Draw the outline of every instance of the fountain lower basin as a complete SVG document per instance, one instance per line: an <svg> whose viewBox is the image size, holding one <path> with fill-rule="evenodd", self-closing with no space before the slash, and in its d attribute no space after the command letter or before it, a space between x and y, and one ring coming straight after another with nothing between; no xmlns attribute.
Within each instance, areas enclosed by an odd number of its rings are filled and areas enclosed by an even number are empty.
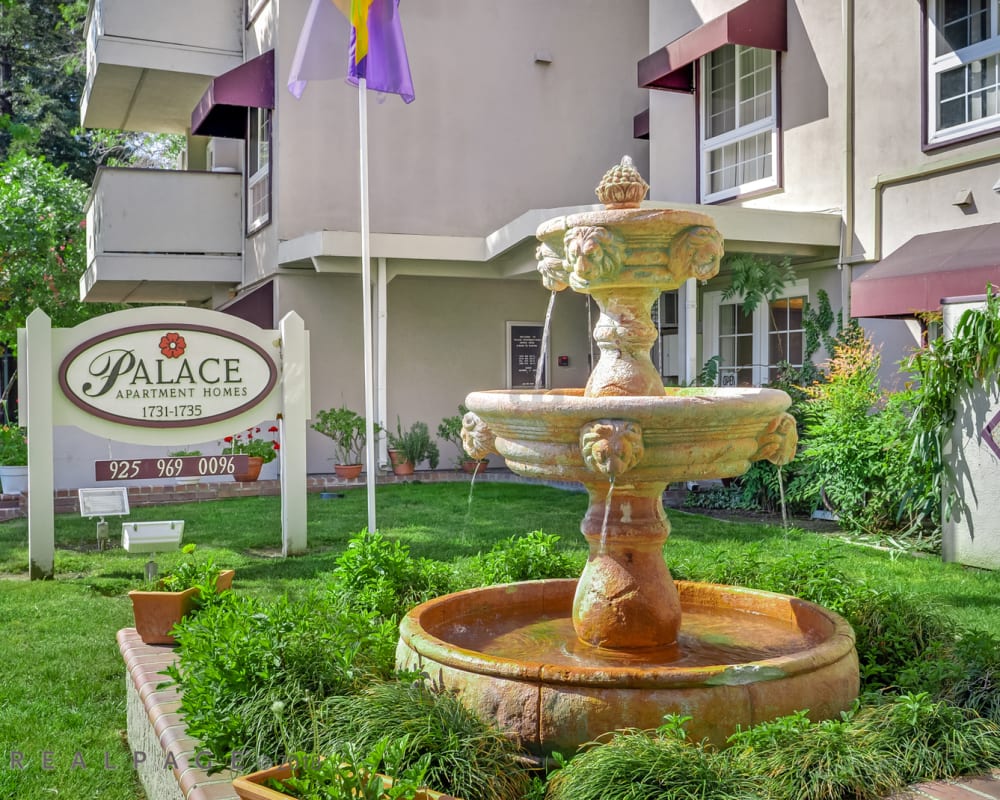
<svg viewBox="0 0 1000 800"><path fill-rule="evenodd" d="M575 751L579 746L620 727L655 728L668 713L690 716L688 735L721 745L735 729L807 708L812 719L830 718L849 708L858 692L859 674L853 631L841 616L798 598L737 587L676 582L684 619L676 643L664 648L608 650L580 642L573 633L572 613L577 580L547 580L475 589L436 598L415 608L403 619L396 661L400 668L423 670L435 682L457 692L465 704L521 740L526 749L537 756Z"/></svg>

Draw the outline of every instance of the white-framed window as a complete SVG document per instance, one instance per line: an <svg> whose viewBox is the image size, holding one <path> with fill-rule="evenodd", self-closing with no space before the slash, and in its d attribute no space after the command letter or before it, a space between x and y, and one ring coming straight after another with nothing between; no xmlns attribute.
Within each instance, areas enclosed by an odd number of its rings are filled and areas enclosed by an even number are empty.
<svg viewBox="0 0 1000 800"><path fill-rule="evenodd" d="M927 0L928 30L927 54L928 70L928 144L940 143L1000 128L1000 0Z"/></svg>
<svg viewBox="0 0 1000 800"><path fill-rule="evenodd" d="M786 362L796 367L802 367L804 347L803 313L809 291L808 280L800 280L787 285L775 300L760 303L752 314L745 314L742 308L743 298L738 296L723 300L723 292L706 292L703 297L703 346L705 359L718 355L720 362L718 382L720 386L761 386L774 379L779 364Z"/></svg>
<svg viewBox="0 0 1000 800"><path fill-rule="evenodd" d="M247 200L247 233L253 232L269 222L271 209L270 148L271 110L264 108L251 108L249 112L249 132L247 144L247 157L248 161L246 194Z"/></svg>
<svg viewBox="0 0 1000 800"><path fill-rule="evenodd" d="M701 80L701 201L711 202L776 186L779 143L777 120L777 60L775 51L729 44L709 53L700 60Z"/></svg>

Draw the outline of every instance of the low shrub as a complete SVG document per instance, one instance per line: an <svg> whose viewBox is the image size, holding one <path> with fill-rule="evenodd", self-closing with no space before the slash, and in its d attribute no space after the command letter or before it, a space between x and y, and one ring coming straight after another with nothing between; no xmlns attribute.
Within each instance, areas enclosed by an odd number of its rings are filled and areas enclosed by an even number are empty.
<svg viewBox="0 0 1000 800"><path fill-rule="evenodd" d="M667 717L664 725L653 731L626 730L612 734L605 742L589 745L554 773L549 780L546 800L671 800L675 798L686 800L763 800L766 796L752 776L734 772L729 757L703 743L694 743L686 741L683 726L689 717Z"/></svg>
<svg viewBox="0 0 1000 800"><path fill-rule="evenodd" d="M685 717L667 717L664 725L653 731L626 731L613 734L606 744L586 747L550 778L547 800L635 800L841 800L875 800L913 783L992 770L1000 763L1000 726L971 712L923 694L904 694L881 704L863 707L838 719L811 722L803 711L740 731L729 738L727 749L717 750L704 743L685 742L683 727Z"/></svg>
<svg viewBox="0 0 1000 800"><path fill-rule="evenodd" d="M497 543L488 553L481 553L464 564L458 580L464 587L484 586L530 580L577 577L583 567L577 560L558 548L560 537L537 530L524 535L513 535L509 540Z"/></svg>
<svg viewBox="0 0 1000 800"><path fill-rule="evenodd" d="M463 706L454 694L432 688L424 679L413 682L394 681L373 684L358 694L330 699L322 709L318 726L321 751L337 751L349 743L365 751L384 737L406 737L406 750L399 764L404 767L423 759L429 759L426 777L428 785L458 797L480 800L521 800L529 786L530 775L519 759L521 754L516 744Z"/></svg>
<svg viewBox="0 0 1000 800"><path fill-rule="evenodd" d="M307 704L329 696L356 691L372 681L392 675L397 629L395 617L387 619L346 606L330 593L315 592L295 603L283 597L267 602L228 592L194 616L180 623L177 635L182 659L166 673L182 691L181 708L189 733L211 751L217 763L227 762L240 752L251 751L255 760L280 758L284 753L281 732L271 708L276 701L284 704L296 738L304 736L308 726Z"/></svg>
<svg viewBox="0 0 1000 800"><path fill-rule="evenodd" d="M338 559L327 583L327 589L358 610L376 613L386 617L396 617L409 608L423 601L453 591L452 569L444 563L422 558L413 558L408 547L400 542L387 539L382 533L363 530L349 540L346 550Z"/></svg>

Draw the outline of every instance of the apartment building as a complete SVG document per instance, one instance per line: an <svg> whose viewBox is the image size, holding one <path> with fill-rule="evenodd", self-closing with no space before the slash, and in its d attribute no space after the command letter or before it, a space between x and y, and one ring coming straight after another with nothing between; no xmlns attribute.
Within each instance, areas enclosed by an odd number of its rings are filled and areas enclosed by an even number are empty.
<svg viewBox="0 0 1000 800"><path fill-rule="evenodd" d="M470 390L525 385L512 342L541 324L549 298L535 273L534 228L542 220L591 204L600 174L628 153L651 184L650 205L696 206L715 217L729 252L791 259L797 278L768 306L746 317L735 298L724 298L728 274L664 295L656 309L662 335L653 353L666 382L688 382L710 356L720 355L722 385L765 384L778 361L801 361L803 305L825 290L835 307L864 318L892 361L920 337L916 313L939 309L941 297L980 293L996 271L1000 207L999 8L982 0L885 0L877 4L796 0L511 0L505 2L405 0L400 9L417 99L407 106L394 96L369 99L368 129L378 418L392 425L422 419L434 427ZM312 80L300 100L285 88L310 0L92 0L87 27L88 80L81 109L84 126L182 133L188 138L184 162L174 171L102 170L95 181L88 217L88 269L80 287L84 299L144 303L179 302L220 309L268 327L294 309L312 333L312 407L363 406L363 371L357 89L339 80ZM585 297L563 293L554 305L547 386L583 386L589 370L591 309ZM329 451L319 436L311 441L310 471L327 471ZM346 61L346 28L331 38L329 58Z"/></svg>

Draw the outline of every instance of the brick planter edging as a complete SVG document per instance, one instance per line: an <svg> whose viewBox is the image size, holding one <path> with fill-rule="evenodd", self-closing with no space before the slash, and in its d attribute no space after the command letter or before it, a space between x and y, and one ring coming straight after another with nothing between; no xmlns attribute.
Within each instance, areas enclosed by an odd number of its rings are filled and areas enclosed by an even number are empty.
<svg viewBox="0 0 1000 800"><path fill-rule="evenodd" d="M174 646L144 644L133 627L119 630L116 637L126 666L127 720L128 739L137 773L149 800L238 800L231 783L236 774L227 769L209 776L207 769L210 765L208 753L198 750L197 741L188 736L179 712L180 694L175 688L156 689L168 679L160 673L178 659Z"/></svg>

